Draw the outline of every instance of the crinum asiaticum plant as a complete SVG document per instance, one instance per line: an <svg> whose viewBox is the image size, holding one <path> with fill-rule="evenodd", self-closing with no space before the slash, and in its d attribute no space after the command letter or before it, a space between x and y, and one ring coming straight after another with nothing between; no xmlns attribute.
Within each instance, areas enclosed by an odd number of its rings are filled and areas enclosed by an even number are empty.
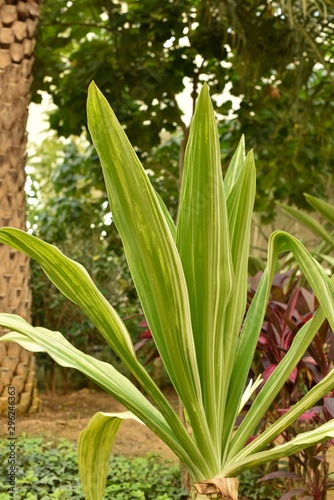
<svg viewBox="0 0 334 500"><path fill-rule="evenodd" d="M334 386L334 370L289 411L255 439L250 441L261 419L305 351L326 316L334 329L334 294L331 281L321 267L294 237L282 231L273 233L269 242L267 267L245 318L250 227L255 193L255 169L252 151L246 156L242 139L223 181L217 128L207 86L202 87L191 126L184 166L183 180L177 225L172 221L165 206L153 189L145 172L112 110L95 85L91 84L88 97L88 118L89 128L102 165L113 219L122 239L130 270L150 329L164 365L184 407L190 432L137 359L129 333L116 312L94 285L83 267L65 256L55 247L17 229L7 228L0 229L0 241L22 251L38 261L53 283L71 300L80 306L135 377L152 403L126 378L109 365L81 352L70 344L61 333L31 326L19 316L0 314L0 324L13 331L2 336L1 341L15 341L31 351L46 351L59 365L77 368L127 407L129 411L121 414L97 413L80 436L78 452L80 475L86 499L102 499L112 444L123 419L134 418L151 428L175 453L188 470L192 481L191 498L237 498L237 476L244 470L291 454L314 443L334 437L334 421L297 436L293 441L268 449L268 444ZM236 419L255 386L246 388L247 378L266 309L278 255L282 251L292 251L321 305L314 317L297 334L289 351L259 392L242 423L237 427Z"/></svg>

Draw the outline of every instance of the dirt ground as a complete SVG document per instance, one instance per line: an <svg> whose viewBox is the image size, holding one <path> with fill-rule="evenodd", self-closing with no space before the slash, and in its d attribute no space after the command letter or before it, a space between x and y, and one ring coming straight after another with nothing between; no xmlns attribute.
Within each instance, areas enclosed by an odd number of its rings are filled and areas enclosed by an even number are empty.
<svg viewBox="0 0 334 500"><path fill-rule="evenodd" d="M16 435L43 436L55 438L65 438L76 442L80 433L87 425L91 417L98 411L113 412L120 412L126 410L122 405L106 393L84 389L66 395L48 396L40 393L41 407L39 413L16 417ZM135 421L127 420L121 424L114 444L113 453L118 455L122 454L131 457L144 455L149 452L159 453L167 458L176 460L175 455L162 441L145 426ZM7 436L7 419L1 417L0 422L0 436ZM177 408L177 399L174 392L170 390L165 393L172 405Z"/></svg>

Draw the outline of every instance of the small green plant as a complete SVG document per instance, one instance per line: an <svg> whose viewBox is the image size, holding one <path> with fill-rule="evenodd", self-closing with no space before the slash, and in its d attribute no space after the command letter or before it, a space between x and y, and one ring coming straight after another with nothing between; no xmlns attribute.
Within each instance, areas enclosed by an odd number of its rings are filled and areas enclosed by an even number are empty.
<svg viewBox="0 0 334 500"><path fill-rule="evenodd" d="M79 481L77 459L77 451L73 443L63 439L53 442L45 438L20 437L17 443L17 485L15 498L19 499L44 500L60 498L66 500L71 499L84 500L83 491ZM116 456L112 458L112 466L108 475L104 495L104 499L123 500L141 499L146 500L180 500L185 498L186 494L181 485L179 468L178 464L163 460L159 455L151 454L145 457L131 458ZM3 491L7 488L4 479L8 473L6 460L3 460L0 469L0 490ZM5 458L8 451L6 441L0 441L0 455ZM0 493L0 500L8 500L8 493Z"/></svg>
<svg viewBox="0 0 334 500"><path fill-rule="evenodd" d="M282 491L284 491L284 483L280 483L276 485L261 483L261 480L266 470L262 467L257 469L247 470L242 473L239 478L239 488L240 500L272 500L281 498Z"/></svg>
<svg viewBox="0 0 334 500"><path fill-rule="evenodd" d="M40 263L44 271L64 295L79 305L136 379L150 400L112 366L80 351L70 344L61 333L30 325L18 316L0 314L0 325L12 329L0 341L15 341L34 351L45 351L62 366L77 368L127 407L129 411L119 414L97 413L80 436L78 449L79 471L86 500L102 499L108 473L110 452L118 429L124 419L136 419L149 427L172 449L188 470L193 484L191 494L192 499L219 498L238 498L237 476L246 470L291 454L334 436L334 420L330 421L316 429L299 434L290 442L267 448L284 430L334 386L333 370L286 413L254 439L250 440L270 405L299 361L326 317L334 328L334 293L332 284L324 270L294 237L282 231L273 232L268 245L268 262L246 316L247 286L250 229L255 193L255 168L252 151L246 155L242 138L223 181L217 127L207 85L202 87L191 126L184 164L183 179L177 225L173 222L164 204L156 193L117 119L105 99L95 85L91 84L88 97L88 124L103 170L113 219L122 239L128 263L148 325L163 363L184 407L187 425L183 423L137 358L129 333L117 313L95 286L83 267L65 256L55 247L17 229L7 228L0 229L0 241L24 252ZM281 251L291 251L313 289L320 306L314 317L299 330L289 350L259 392L246 416L239 425L239 413L254 391L254 386L247 386L247 378L260 333L278 257Z"/></svg>

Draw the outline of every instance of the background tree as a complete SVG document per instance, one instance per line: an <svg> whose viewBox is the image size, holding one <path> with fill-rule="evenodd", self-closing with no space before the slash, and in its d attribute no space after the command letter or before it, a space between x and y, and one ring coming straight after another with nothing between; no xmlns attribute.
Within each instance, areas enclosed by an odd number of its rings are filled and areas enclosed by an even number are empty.
<svg viewBox="0 0 334 500"><path fill-rule="evenodd" d="M179 95L187 85L194 105L201 82L207 81L217 109L226 118L220 124L223 164L226 165L241 133L246 133L248 147L254 147L259 159L257 208L268 221L275 216L275 199L286 199L304 205L303 190L324 195L325 185L333 172L331 122L331 99L333 88L328 66L331 58L333 29L333 7L326 1L319 10L314 1L269 2L262 0L241 2L186 0L161 4L156 0L119 2L107 0L75 0L66 3L48 0L43 3L34 70L33 100L41 100L41 91L49 91L56 107L50 116L50 124L58 134L41 147L31 164L35 174L29 220L33 231L88 267L100 286L124 317L140 314L140 308L120 253L119 238L112 225L101 223L101 213L109 219L100 166L86 132L86 90L93 78L109 99L153 182L175 218L177 209L180 170L188 129L183 120ZM83 319L76 315L74 306L64 316L60 297L50 290L50 300L46 300L43 273L33 266L33 321L53 326L62 318L69 320L64 329L91 348L94 344L94 333L86 323L84 339L76 334ZM117 294L113 293L101 269L106 258L111 259L117 279ZM223 93L227 88L236 97L240 107Z"/></svg>
<svg viewBox="0 0 334 500"><path fill-rule="evenodd" d="M26 129L34 53L35 40L34 36L39 16L40 0L27 0L15 2L5 0L0 3L0 226L13 226L24 230L26 217L24 184L25 184ZM7 386L15 385L17 408L18 412L35 411L38 406L38 399L35 376L34 361L32 354L16 345L1 345L0 354L0 413L7 411L8 401ZM1 244L0 249L0 311L18 314L28 320L30 313L29 270L29 261L27 257Z"/></svg>
<svg viewBox="0 0 334 500"><path fill-rule="evenodd" d="M333 99L333 76L330 71L333 48L333 22L334 8L332 3L298 0L285 2L261 0L244 1L192 0L162 3L157 0L119 2L107 0L74 0L66 3L47 0L43 6L38 46L34 98L38 101L38 91L45 90L50 93L57 108L51 115L50 123L60 136L80 135L86 126L85 103L88 84L93 78L109 100L143 161L149 160L160 142L160 133L181 130L180 153L181 163L187 136L187 126L183 121L178 96L187 84L192 89L191 96L194 106L200 82L207 81L216 107L227 119L221 129L223 149L226 163L241 133L246 133L248 147L254 147L261 160L259 167L257 208L268 221L274 217L276 198L304 206L303 191L322 196L334 168L331 152L333 146L330 133ZM221 102L226 88L241 101L239 109L234 109L231 100Z"/></svg>

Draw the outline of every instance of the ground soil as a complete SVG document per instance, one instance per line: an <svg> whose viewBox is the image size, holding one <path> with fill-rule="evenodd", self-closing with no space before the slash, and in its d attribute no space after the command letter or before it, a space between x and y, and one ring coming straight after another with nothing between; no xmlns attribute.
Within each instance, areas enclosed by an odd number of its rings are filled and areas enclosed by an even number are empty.
<svg viewBox="0 0 334 500"><path fill-rule="evenodd" d="M126 410L123 406L110 396L103 392L87 389L83 389L66 395L49 396L44 394L40 394L41 406L39 413L16 416L16 435L41 436L56 438L65 438L76 442L81 431L85 429L91 417L98 411L111 412L120 412ZM131 457L144 455L149 452L158 453L169 459L177 460L175 455L162 441L145 426L135 421L125 420L120 427L113 448L113 453ZM0 437L7 436L7 419L0 417ZM178 402L175 393L167 389L166 396L176 409Z"/></svg>

